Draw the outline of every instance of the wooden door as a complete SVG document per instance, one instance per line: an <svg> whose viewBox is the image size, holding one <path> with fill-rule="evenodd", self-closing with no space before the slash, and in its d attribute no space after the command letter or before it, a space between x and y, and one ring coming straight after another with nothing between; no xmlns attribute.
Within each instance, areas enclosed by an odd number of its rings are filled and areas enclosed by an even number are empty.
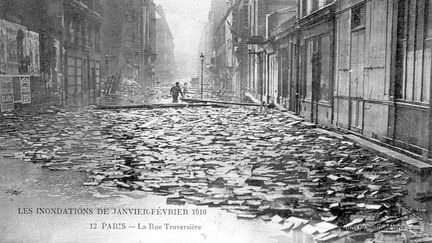
<svg viewBox="0 0 432 243"><path fill-rule="evenodd" d="M317 123L318 123L318 113L320 96L321 76L321 56L320 52L321 40L320 38L316 38L313 42L313 48L312 61L311 59L312 65L312 97L311 102L312 100L311 113L312 111L311 117L311 121Z"/></svg>
<svg viewBox="0 0 432 243"><path fill-rule="evenodd" d="M362 29L356 30L351 33L351 69L349 93L349 101L350 99L349 108L349 128L354 131L363 132L364 102L364 65L365 57L364 59L365 47L365 30L363 27Z"/></svg>
<svg viewBox="0 0 432 243"><path fill-rule="evenodd" d="M270 90L270 95L273 96L273 102L277 103L279 90L278 79L279 79L278 70L278 55L276 54L274 55L272 55L270 60L271 66L271 81Z"/></svg>

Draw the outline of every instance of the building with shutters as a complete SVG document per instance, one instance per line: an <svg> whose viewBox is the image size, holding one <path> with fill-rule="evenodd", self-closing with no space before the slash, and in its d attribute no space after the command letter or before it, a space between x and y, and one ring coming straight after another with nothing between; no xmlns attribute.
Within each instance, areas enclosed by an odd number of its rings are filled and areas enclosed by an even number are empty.
<svg viewBox="0 0 432 243"><path fill-rule="evenodd" d="M432 146L431 59L432 13L432 4L425 0L394 1L388 0L297 0L297 16L285 15L290 2L279 3L268 1L249 0L242 3L248 8L246 34L241 37L262 36L265 42L252 48L252 52L263 51L262 65L259 61L259 56L254 54L239 56L238 61L247 65L247 75L241 78L246 85L245 94L259 100L275 103L305 117L309 121L334 127L372 139L383 142L396 149L402 148L420 155L431 156Z"/></svg>
<svg viewBox="0 0 432 243"><path fill-rule="evenodd" d="M340 0L337 5L337 47L336 51L337 59L335 87L335 125L416 153L430 156L432 149L432 140L431 79L431 65L432 5L429 1L423 0L392 1L388 0L356 1Z"/></svg>
<svg viewBox="0 0 432 243"><path fill-rule="evenodd" d="M431 72L431 47L429 40L432 33L432 4L424 0L410 1L373 0L369 1L349 0L325 1L312 1L304 0L299 2L299 18L297 23L299 31L299 75L302 88L301 95L301 114L311 121L336 127L399 148L427 157L431 156L432 147ZM329 63L328 76L323 72ZM319 15L327 16L319 21ZM303 12L310 13L303 17Z"/></svg>

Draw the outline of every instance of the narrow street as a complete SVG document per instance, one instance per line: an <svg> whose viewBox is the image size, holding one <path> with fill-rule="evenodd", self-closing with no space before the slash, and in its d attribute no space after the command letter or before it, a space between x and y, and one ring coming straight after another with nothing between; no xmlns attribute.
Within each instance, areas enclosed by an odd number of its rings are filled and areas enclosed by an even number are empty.
<svg viewBox="0 0 432 243"><path fill-rule="evenodd" d="M409 208L414 205L417 209L428 206L427 202L419 203L413 199L416 189L429 185L426 178L418 178L388 160L360 147L347 139L322 133L311 124L295 120L275 109L262 114L251 108L203 108L103 111L91 108L58 109L54 107L37 113L33 111L12 116L1 115L0 144L1 161L0 166L0 200L6 207L1 213L0 233L8 243L20 240L58 242L65 235L83 232L74 239L80 242L118 242L127 230L128 242L196 242L313 242L318 241L361 242L371 239L398 242L400 235L395 233L395 238L384 238L380 232L394 230L407 239L417 239L421 242L428 242L429 213ZM53 215L36 215L38 224L34 225L35 219L24 214L16 215L20 208L69 208L146 209L150 211L135 211L132 215L124 212L89 217L85 215L71 215L64 217ZM113 223L142 224L150 222L201 226L200 230L172 231L128 228L124 230L91 229L90 224ZM198 215L177 216L151 215L151 208L189 209ZM420 220L416 215L423 215L425 220ZM43 234L37 234L41 228L45 229Z"/></svg>
<svg viewBox="0 0 432 243"><path fill-rule="evenodd" d="M427 0L75 0L0 0L0 243L66 242L159 243L281 243L314 242L420 243L432 241L432 3Z"/></svg>

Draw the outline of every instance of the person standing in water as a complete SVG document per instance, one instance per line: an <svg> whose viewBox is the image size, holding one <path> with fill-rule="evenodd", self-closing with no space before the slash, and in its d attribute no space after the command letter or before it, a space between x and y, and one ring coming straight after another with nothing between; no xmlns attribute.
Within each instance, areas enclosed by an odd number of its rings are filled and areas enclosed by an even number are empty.
<svg viewBox="0 0 432 243"><path fill-rule="evenodd" d="M171 95L173 99L173 103L178 103L178 99L180 93L183 99L184 96L182 90L181 86L180 88L180 83L178 82L176 82L175 86L172 87L170 91L170 95Z"/></svg>

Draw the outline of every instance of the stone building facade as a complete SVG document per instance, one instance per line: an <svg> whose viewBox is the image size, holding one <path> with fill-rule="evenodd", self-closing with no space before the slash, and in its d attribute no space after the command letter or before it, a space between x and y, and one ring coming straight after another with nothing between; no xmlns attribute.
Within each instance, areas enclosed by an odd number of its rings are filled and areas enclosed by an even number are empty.
<svg viewBox="0 0 432 243"><path fill-rule="evenodd" d="M166 85L171 84L175 81L176 67L174 52L174 38L171 31L166 18L165 12L162 6L158 4L156 15L156 51L157 55L156 66L156 70L157 82L161 85L165 84Z"/></svg>
<svg viewBox="0 0 432 243"><path fill-rule="evenodd" d="M126 0L122 1L112 0L104 0L104 16L106 21L103 22L102 30L103 42L102 52L105 56L104 70L105 78L112 76L119 76L121 80L126 79L136 81L144 87L149 87L154 85L156 79L155 75L156 47L156 6L152 0Z"/></svg>

